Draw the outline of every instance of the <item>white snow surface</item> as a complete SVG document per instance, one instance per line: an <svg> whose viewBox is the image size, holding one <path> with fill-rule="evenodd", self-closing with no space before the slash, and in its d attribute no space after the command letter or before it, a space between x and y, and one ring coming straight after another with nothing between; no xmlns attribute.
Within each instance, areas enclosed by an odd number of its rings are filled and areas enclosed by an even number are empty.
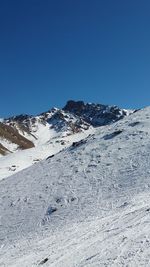
<svg viewBox="0 0 150 267"><path fill-rule="evenodd" d="M18 147L18 145L14 143L10 142L6 139L4 138L0 138L0 143L6 148L10 151L16 151Z"/></svg>
<svg viewBox="0 0 150 267"><path fill-rule="evenodd" d="M46 143L52 139L52 138L57 136L57 135L56 131L50 128L50 124L46 122L44 123L45 124L41 123L39 116L35 117L35 123L29 127L31 128L30 131L31 131L29 135L25 130L24 132L22 131L18 128L19 133L25 137L29 140L33 142L35 146L42 145Z"/></svg>
<svg viewBox="0 0 150 267"><path fill-rule="evenodd" d="M42 161L22 171L0 181L0 266L21 267L47 266L51 267L124 266L150 266L150 106L133 114L111 125L97 128L94 133L79 143L65 149L51 158Z"/></svg>
<svg viewBox="0 0 150 267"><path fill-rule="evenodd" d="M37 141L39 140L39 145L33 148L24 150L21 150L14 153L9 154L5 156L0 157L0 180L11 175L20 171L52 155L56 154L62 150L68 147L74 142L76 142L86 137L90 134L94 132L94 130L91 126L91 128L83 132L66 136L61 136L62 134L58 135L55 134L53 138L51 135L51 139L48 143L49 137L45 143L44 142L50 133L50 131L46 132L42 140L42 133L39 139ZM65 133L63 133L63 135L65 135ZM40 132L41 133L39 130L38 133Z"/></svg>

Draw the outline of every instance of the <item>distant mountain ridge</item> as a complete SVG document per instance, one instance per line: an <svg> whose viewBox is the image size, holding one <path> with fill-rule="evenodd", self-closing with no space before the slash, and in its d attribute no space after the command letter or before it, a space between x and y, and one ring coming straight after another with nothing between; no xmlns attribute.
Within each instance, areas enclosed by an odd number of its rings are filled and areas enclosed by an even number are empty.
<svg viewBox="0 0 150 267"><path fill-rule="evenodd" d="M31 148L40 144L43 144L50 141L53 137L67 136L87 130L91 127L96 127L105 125L110 124L117 121L121 119L125 116L129 114L129 112L116 106L110 106L106 105L85 103L82 101L77 101L69 100L66 104L64 108L60 109L54 108L48 111L35 116L23 114L5 119L1 120L0 125L0 154L5 155L19 150Z"/></svg>
<svg viewBox="0 0 150 267"><path fill-rule="evenodd" d="M128 114L127 110L121 109L119 107L115 106L111 106L99 104L94 104L88 103L86 104L82 101L76 101L69 100L63 110L67 111L73 114L77 115L90 124L95 127L102 126L116 121L120 119L121 119Z"/></svg>

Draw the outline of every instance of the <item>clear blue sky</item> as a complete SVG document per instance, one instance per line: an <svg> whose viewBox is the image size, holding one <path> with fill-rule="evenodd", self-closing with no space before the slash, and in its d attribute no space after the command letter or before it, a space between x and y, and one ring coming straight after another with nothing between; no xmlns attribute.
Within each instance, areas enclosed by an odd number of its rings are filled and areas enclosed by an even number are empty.
<svg viewBox="0 0 150 267"><path fill-rule="evenodd" d="M127 108L139 108L150 104L150 0L114 0L0 0L0 95L1 99L0 110L0 117L21 113L28 113L35 114L46 110L54 106L62 107L68 99L83 100L87 102L94 102L106 104L115 104Z"/></svg>

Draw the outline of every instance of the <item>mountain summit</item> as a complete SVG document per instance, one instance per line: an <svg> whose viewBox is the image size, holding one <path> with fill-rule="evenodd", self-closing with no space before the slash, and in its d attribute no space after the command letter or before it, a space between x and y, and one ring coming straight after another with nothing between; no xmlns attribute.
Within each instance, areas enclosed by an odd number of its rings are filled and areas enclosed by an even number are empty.
<svg viewBox="0 0 150 267"><path fill-rule="evenodd" d="M43 144L51 140L52 137L68 135L70 135L87 130L91 127L96 127L105 125L113 123L116 121L121 119L128 114L128 111L121 109L116 106L112 106L97 104L86 104L82 101L77 101L69 100L63 109L52 108L51 110L42 113L36 116L26 115L20 115L4 119L0 123L0 154L5 155L23 149L34 147L40 144Z"/></svg>
<svg viewBox="0 0 150 267"><path fill-rule="evenodd" d="M116 106L112 106L97 104L85 103L82 101L77 101L69 100L63 109L53 108L35 116L23 114L4 119L0 121L0 165L1 163L0 172L0 179L7 177L44 159L57 153L70 146L73 142L77 142L85 138L90 134L93 134L96 128L112 124L130 114L128 110L121 109Z"/></svg>

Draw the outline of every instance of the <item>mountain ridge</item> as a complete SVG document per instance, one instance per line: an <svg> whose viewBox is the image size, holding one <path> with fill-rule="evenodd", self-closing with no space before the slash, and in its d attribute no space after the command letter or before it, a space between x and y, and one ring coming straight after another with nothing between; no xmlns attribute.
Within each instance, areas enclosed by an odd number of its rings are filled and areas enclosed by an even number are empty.
<svg viewBox="0 0 150 267"><path fill-rule="evenodd" d="M71 135L88 129L91 127L97 127L112 123L116 121L121 119L130 113L128 110L120 109L116 106L112 106L97 104L93 104L85 103L82 101L77 101L69 100L66 104L64 108L61 109L53 108L36 116L24 114L19 115L4 119L2 121L0 124L0 142L7 152L2 154L6 155L10 152L14 152L21 149L23 147L19 144L16 144L16 140L18 139L17 135L19 136L21 143L27 142L26 148L34 147L39 143L43 144L44 141L46 142L50 141L52 135L58 135L58 133L62 132L62 134ZM42 132L47 131L47 140L42 140L40 129ZM6 128L6 130L2 131L3 128ZM24 144L23 149L26 149ZM14 148L11 147L14 146Z"/></svg>
<svg viewBox="0 0 150 267"><path fill-rule="evenodd" d="M0 179L10 176L15 173L59 152L77 142L85 138L90 134L93 134L96 128L111 124L127 116L133 112L131 111L120 109L116 106L111 106L98 104L86 103L82 101L77 101L69 100L62 109L54 108L35 116L23 114L1 120L0 125Z"/></svg>

